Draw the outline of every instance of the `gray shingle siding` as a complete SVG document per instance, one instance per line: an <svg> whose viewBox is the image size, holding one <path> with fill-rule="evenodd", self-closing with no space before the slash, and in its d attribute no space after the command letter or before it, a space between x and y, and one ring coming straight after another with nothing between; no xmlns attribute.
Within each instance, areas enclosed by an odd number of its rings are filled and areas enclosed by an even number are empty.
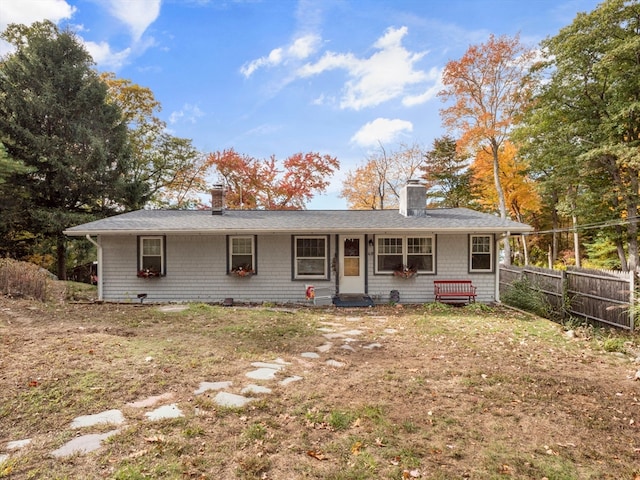
<svg viewBox="0 0 640 480"><path fill-rule="evenodd" d="M240 302L277 302L296 303L305 301L305 284L310 283L319 287L326 286L335 292L336 272L330 271L330 280L318 280L308 281L292 279L292 234L277 235L257 235L258 274L248 278L240 278L226 274L227 262L226 235L166 235L166 277L145 279L137 277L137 235L101 236L103 297L105 301L138 302L137 294L146 293L148 302L193 301L217 303L228 297ZM436 275L420 275L411 279L402 279L390 275L374 274L375 255L367 254L368 292L379 303L389 302L390 290L399 290L402 303L421 303L433 301L433 281L437 279L471 278L478 289L478 302L490 302L494 300L495 278L493 273L468 275L468 234L443 235L437 236L436 249ZM329 244L331 259L335 256L336 236L331 234Z"/></svg>

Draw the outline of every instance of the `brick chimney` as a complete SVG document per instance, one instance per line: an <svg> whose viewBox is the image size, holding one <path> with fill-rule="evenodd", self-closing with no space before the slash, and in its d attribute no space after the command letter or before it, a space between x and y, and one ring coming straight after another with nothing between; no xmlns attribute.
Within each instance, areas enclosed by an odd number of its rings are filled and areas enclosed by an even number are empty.
<svg viewBox="0 0 640 480"><path fill-rule="evenodd" d="M222 215L224 208L224 186L221 184L217 184L212 186L211 191L212 199L211 210L213 215Z"/></svg>
<svg viewBox="0 0 640 480"><path fill-rule="evenodd" d="M400 192L399 207L399 213L404 216L426 216L426 187L420 184L419 180L415 179L410 179Z"/></svg>

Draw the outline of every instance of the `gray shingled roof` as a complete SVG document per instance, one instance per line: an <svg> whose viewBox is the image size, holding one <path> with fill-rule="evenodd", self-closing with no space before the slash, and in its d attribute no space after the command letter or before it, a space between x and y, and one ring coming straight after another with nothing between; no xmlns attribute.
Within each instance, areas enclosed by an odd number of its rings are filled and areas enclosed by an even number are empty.
<svg viewBox="0 0 640 480"><path fill-rule="evenodd" d="M95 221L67 229L64 233L72 236L142 234L245 233L371 233L419 231L425 233L465 232L492 233L508 232L519 233L533 230L528 225L463 208L427 209L426 215L405 217L396 210L307 210L285 211L243 210L225 210L222 215L212 215L211 211L159 210L140 210Z"/></svg>

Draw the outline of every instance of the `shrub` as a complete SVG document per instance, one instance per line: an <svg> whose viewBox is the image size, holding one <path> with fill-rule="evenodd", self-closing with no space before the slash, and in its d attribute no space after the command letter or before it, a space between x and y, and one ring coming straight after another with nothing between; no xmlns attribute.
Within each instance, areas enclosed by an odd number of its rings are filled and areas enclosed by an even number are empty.
<svg viewBox="0 0 640 480"><path fill-rule="evenodd" d="M551 305L543 292L536 288L527 278L523 278L512 283L501 296L501 300L506 304L535 314L545 318L552 318L553 314L553 310Z"/></svg>
<svg viewBox="0 0 640 480"><path fill-rule="evenodd" d="M46 302L48 290L47 289L50 276L49 272L34 264L8 259L0 259L0 293L14 297L27 297Z"/></svg>

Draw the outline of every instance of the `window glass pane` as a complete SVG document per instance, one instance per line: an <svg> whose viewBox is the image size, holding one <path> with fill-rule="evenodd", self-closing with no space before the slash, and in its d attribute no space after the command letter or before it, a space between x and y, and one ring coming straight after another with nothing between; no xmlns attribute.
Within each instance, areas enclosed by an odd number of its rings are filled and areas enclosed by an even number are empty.
<svg viewBox="0 0 640 480"><path fill-rule="evenodd" d="M308 238L301 237L295 239L295 256L296 268L295 275L298 277L327 277L327 263L326 259L327 253L327 244L326 237Z"/></svg>
<svg viewBox="0 0 640 480"><path fill-rule="evenodd" d="M154 272L162 272L162 260L160 256L144 256L142 259L142 270L150 270Z"/></svg>
<svg viewBox="0 0 640 480"><path fill-rule="evenodd" d="M325 238L298 238L296 241L297 250L296 255L299 258L305 257L306 258L320 257L325 258Z"/></svg>
<svg viewBox="0 0 640 480"><path fill-rule="evenodd" d="M403 263L403 259L402 255L378 255L378 271L392 271L401 268Z"/></svg>
<svg viewBox="0 0 640 480"><path fill-rule="evenodd" d="M402 238L378 238L378 254L402 254Z"/></svg>
<svg viewBox="0 0 640 480"><path fill-rule="evenodd" d="M472 270L491 270L491 255L485 254L472 254L472 264L471 266Z"/></svg>
<svg viewBox="0 0 640 480"><path fill-rule="evenodd" d="M325 263L324 259L297 259L297 275L301 276L310 275L316 276L325 274Z"/></svg>
<svg viewBox="0 0 640 480"><path fill-rule="evenodd" d="M414 253L417 254L428 254L432 253L432 238L407 238L407 253L410 254Z"/></svg>
<svg viewBox="0 0 640 480"><path fill-rule="evenodd" d="M471 239L471 270L486 271L492 271L492 236L473 236Z"/></svg>
<svg viewBox="0 0 640 480"><path fill-rule="evenodd" d="M433 255L408 255L407 260L407 265L411 268L415 268L419 271L433 271Z"/></svg>
<svg viewBox="0 0 640 480"><path fill-rule="evenodd" d="M244 270L248 271L255 270L254 265L253 251L254 245L252 237L233 237L230 239L231 243L231 254L230 263L232 271Z"/></svg>
<svg viewBox="0 0 640 480"><path fill-rule="evenodd" d="M146 238L142 240L143 242L143 255L153 255L160 256L162 252L161 247L161 238Z"/></svg>
<svg viewBox="0 0 640 480"><path fill-rule="evenodd" d="M140 256L138 269L151 271L157 273L164 273L163 266L163 237L147 237L145 238L140 238L141 245L140 246Z"/></svg>
<svg viewBox="0 0 640 480"><path fill-rule="evenodd" d="M490 253L490 237L486 236L479 237L477 236L472 238L472 253Z"/></svg>
<svg viewBox="0 0 640 480"><path fill-rule="evenodd" d="M252 238L232 238L232 254L252 254Z"/></svg>

